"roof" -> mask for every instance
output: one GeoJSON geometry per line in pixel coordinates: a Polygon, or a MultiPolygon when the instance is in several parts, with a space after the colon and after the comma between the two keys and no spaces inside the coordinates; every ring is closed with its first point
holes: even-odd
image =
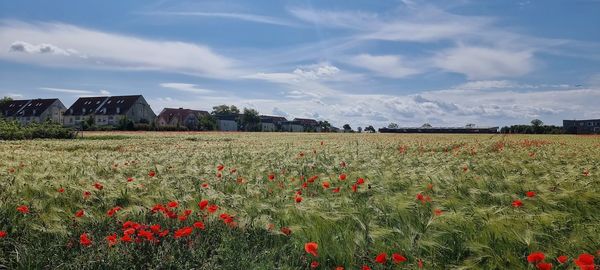
{"type": "Polygon", "coordinates": [[[584,120],[562,120],[564,121],[579,122],[594,121],[600,121],[600,119],[586,119],[584,120]]]}
{"type": "Polygon", "coordinates": [[[315,126],[318,125],[318,121],[314,119],[298,118],[294,118],[293,121],[297,121],[304,125],[311,125],[315,126]]]}
{"type": "Polygon", "coordinates": [[[137,102],[142,95],[127,95],[129,96],[93,97],[80,97],[65,113],[65,115],[88,115],[92,114],[107,115],[121,115],[126,114],[129,109],[137,102]]]}
{"type": "Polygon", "coordinates": [[[168,122],[170,122],[172,118],[177,118],[181,121],[182,120],[186,117],[191,114],[200,115],[206,115],[210,114],[207,111],[197,110],[178,108],[179,109],[173,108],[164,108],[161,112],[158,117],[164,119],[168,122]]]}
{"type": "Polygon", "coordinates": [[[6,103],[0,110],[1,114],[7,117],[38,117],[43,113],[53,104],[57,101],[60,101],[56,98],[51,99],[43,99],[21,100],[16,100],[6,103]]]}
{"type": "Polygon", "coordinates": [[[260,115],[261,122],[284,122],[288,120],[285,117],[277,116],[260,115]]]}

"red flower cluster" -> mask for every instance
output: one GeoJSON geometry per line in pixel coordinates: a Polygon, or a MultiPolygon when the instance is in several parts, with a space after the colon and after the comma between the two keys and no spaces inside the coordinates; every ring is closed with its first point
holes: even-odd
{"type": "MultiPolygon", "coordinates": [[[[304,246],[306,252],[316,257],[318,256],[318,244],[314,242],[309,242],[305,244],[305,248],[304,246]]],[[[318,264],[317,265],[318,267],[318,264]]]]}
{"type": "Polygon", "coordinates": [[[107,211],[107,216],[112,217],[116,212],[121,210],[122,208],[118,206],[116,206],[112,208],[107,211]]]}
{"type": "Polygon", "coordinates": [[[92,242],[89,238],[87,234],[88,233],[84,233],[80,235],[80,244],[83,246],[89,246],[93,243],[92,242]]]}
{"type": "MultiPolygon", "coordinates": [[[[407,261],[407,258],[398,253],[393,253],[392,256],[392,261],[394,264],[398,264],[407,261]]],[[[387,253],[383,252],[379,254],[378,254],[375,259],[375,262],[381,264],[385,264],[387,261],[387,253]]]]}
{"type": "Polygon", "coordinates": [[[594,256],[590,254],[584,253],[585,254],[580,254],[577,259],[574,260],[575,264],[582,270],[595,270],[594,257],[594,256]]]}
{"type": "Polygon", "coordinates": [[[28,214],[30,211],[29,207],[25,205],[21,205],[16,208],[17,210],[18,211],[24,214],[28,214]]]}

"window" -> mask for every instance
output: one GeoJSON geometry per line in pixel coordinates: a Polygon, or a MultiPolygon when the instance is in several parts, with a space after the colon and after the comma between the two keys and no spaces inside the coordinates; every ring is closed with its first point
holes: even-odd
{"type": "Polygon", "coordinates": [[[73,123],[73,118],[70,118],[70,121],[68,122],[73,123]]]}
{"type": "Polygon", "coordinates": [[[593,126],[593,122],[588,122],[588,126],[593,126]]]}

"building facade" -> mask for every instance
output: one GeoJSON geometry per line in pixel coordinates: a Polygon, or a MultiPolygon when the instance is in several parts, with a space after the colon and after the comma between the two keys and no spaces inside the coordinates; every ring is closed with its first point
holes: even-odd
{"type": "Polygon", "coordinates": [[[170,108],[165,108],[160,113],[157,118],[157,126],[162,127],[185,127],[191,130],[197,130],[199,126],[199,120],[201,116],[210,114],[208,112],[199,110],[195,110],[179,108],[178,109],[170,108]]]}
{"type": "Polygon", "coordinates": [[[600,134],[600,119],[591,119],[589,120],[563,120],[563,128],[565,133],[574,134],[600,134]]]}
{"type": "Polygon", "coordinates": [[[314,119],[298,118],[294,118],[293,121],[300,123],[303,127],[303,131],[312,132],[321,132],[321,128],[318,121],[314,119]]]}
{"type": "Polygon", "coordinates": [[[261,131],[266,132],[282,131],[282,123],[287,121],[286,117],[261,115],[260,117],[261,121],[261,131]]]}
{"type": "Polygon", "coordinates": [[[150,123],[155,120],[156,116],[142,95],[133,95],[131,96],[92,97],[83,97],[78,99],[64,114],[64,120],[63,122],[65,126],[77,126],[82,124],[82,122],[92,122],[97,126],[118,125],[122,119],[127,119],[135,124],[140,123],[150,123]]]}
{"type": "Polygon", "coordinates": [[[238,123],[237,121],[239,117],[239,115],[234,114],[232,115],[216,115],[215,117],[217,120],[217,127],[219,131],[238,131],[238,123]]]}
{"type": "Polygon", "coordinates": [[[301,122],[295,121],[286,121],[281,124],[281,130],[285,132],[304,132],[304,127],[301,122]]]}
{"type": "Polygon", "coordinates": [[[30,100],[16,100],[4,103],[0,110],[0,114],[7,119],[17,121],[24,125],[29,123],[36,122],[38,123],[49,120],[58,123],[63,123],[63,113],[65,112],[66,108],[59,99],[32,99],[30,100]]]}

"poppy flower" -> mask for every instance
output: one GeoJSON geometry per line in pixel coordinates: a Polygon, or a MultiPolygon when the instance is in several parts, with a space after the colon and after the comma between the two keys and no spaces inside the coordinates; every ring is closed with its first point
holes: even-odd
{"type": "Polygon", "coordinates": [[[198,204],[199,208],[202,210],[203,210],[207,207],[209,202],[207,201],[209,200],[203,199],[205,200],[201,200],[198,204]]]}
{"type": "Polygon", "coordinates": [[[273,174],[269,174],[268,177],[269,180],[271,181],[275,179],[275,175],[273,174]]]}
{"type": "Polygon", "coordinates": [[[188,236],[193,232],[193,228],[191,227],[184,227],[175,231],[174,236],[175,239],[180,238],[188,236]]]}
{"type": "Polygon", "coordinates": [[[161,225],[159,224],[154,224],[156,225],[151,225],[150,227],[151,231],[155,233],[159,233],[161,230],[161,225]]]}
{"type": "Polygon", "coordinates": [[[208,183],[204,183],[200,186],[203,188],[208,188],[209,186],[209,184],[208,183]]]}
{"type": "Polygon", "coordinates": [[[536,268],[539,270],[550,270],[552,269],[552,265],[551,263],[541,262],[536,265],[536,268]]]}
{"type": "Polygon", "coordinates": [[[20,205],[22,206],[19,206],[15,209],[18,209],[16,210],[24,214],[28,214],[30,212],[29,207],[25,205],[20,205]]]}
{"type": "Polygon", "coordinates": [[[205,228],[205,226],[203,222],[199,221],[198,221],[194,223],[193,226],[198,229],[204,230],[205,228]]]}
{"type": "Polygon", "coordinates": [[[83,194],[84,199],[88,199],[91,195],[91,192],[87,191],[86,190],[83,194]]]}
{"type": "Polygon", "coordinates": [[[562,256],[557,257],[557,261],[562,264],[563,264],[568,261],[568,257],[564,255],[560,255],[562,256]]]}
{"type": "Polygon", "coordinates": [[[423,268],[423,262],[420,258],[417,263],[418,264],[418,268],[423,268]]]}
{"type": "Polygon", "coordinates": [[[365,183],[365,180],[362,178],[358,178],[356,182],[356,184],[361,185],[365,183]]]}
{"type": "Polygon", "coordinates": [[[192,211],[191,209],[185,209],[183,214],[187,216],[191,215],[192,211]]]}
{"type": "Polygon", "coordinates": [[[133,177],[129,177],[128,179],[127,177],[127,182],[133,182],[134,180],[134,178],[133,177]]]}
{"type": "Polygon", "coordinates": [[[169,230],[166,229],[162,231],[157,234],[161,237],[164,237],[168,235],[169,234],[169,230]]]}
{"type": "Polygon", "coordinates": [[[346,163],[343,161],[340,162],[340,167],[346,167],[346,163]]]}
{"type": "Polygon", "coordinates": [[[93,243],[92,242],[89,238],[87,234],[88,233],[84,233],[80,235],[80,244],[83,246],[89,246],[93,243]]]}
{"type": "Polygon", "coordinates": [[[377,255],[375,259],[376,262],[381,264],[385,264],[385,263],[387,260],[387,254],[385,253],[381,253],[377,255]]]}
{"type": "Polygon", "coordinates": [[[533,191],[528,191],[527,193],[526,191],[526,196],[530,198],[537,196],[535,195],[537,194],[533,191]]]}
{"type": "Polygon", "coordinates": [[[84,216],[85,213],[84,210],[79,210],[75,213],[75,217],[80,217],[84,216]]]}
{"type": "Polygon", "coordinates": [[[416,199],[420,201],[424,202],[424,195],[422,193],[418,193],[416,196],[416,199]]]}
{"type": "Polygon", "coordinates": [[[108,210],[107,212],[107,216],[111,217],[114,216],[114,215],[116,212],[121,210],[121,207],[117,206],[115,207],[114,207],[108,210]]]}
{"type": "Polygon", "coordinates": [[[116,234],[113,234],[108,236],[107,235],[106,239],[108,243],[109,247],[111,247],[117,244],[118,240],[118,239],[116,234]]]}
{"type": "Polygon", "coordinates": [[[311,268],[314,269],[318,267],[319,266],[319,262],[315,261],[312,261],[310,265],[311,268]]]}
{"type": "Polygon", "coordinates": [[[7,236],[7,232],[5,231],[0,231],[0,238],[5,238],[7,236]]]}
{"type": "Polygon", "coordinates": [[[583,172],[583,176],[590,176],[590,171],[587,169],[586,168],[583,172]]]}
{"type": "Polygon", "coordinates": [[[363,265],[361,269],[362,270],[371,270],[371,268],[367,265],[363,265]]]}
{"type": "Polygon", "coordinates": [[[178,202],[176,201],[172,201],[168,203],[167,202],[167,206],[170,208],[177,208],[178,206],[178,202]]]}
{"type": "Polygon", "coordinates": [[[392,261],[396,264],[407,261],[407,258],[397,253],[393,253],[392,256],[392,261]]]}
{"type": "Polygon", "coordinates": [[[224,169],[224,165],[220,164],[217,166],[217,170],[220,171],[222,171],[224,169]]]}
{"type": "Polygon", "coordinates": [[[527,256],[527,261],[530,263],[535,263],[543,261],[545,258],[545,257],[544,253],[540,252],[534,252],[527,256]]]}
{"type": "Polygon", "coordinates": [[[580,254],[576,260],[574,260],[575,264],[581,268],[579,269],[586,270],[590,269],[593,270],[594,268],[594,256],[590,254],[584,253],[585,254],[580,254]]]}
{"type": "Polygon", "coordinates": [[[358,185],[357,184],[353,184],[351,187],[353,191],[353,192],[357,192],[357,189],[358,185]]]}
{"type": "Polygon", "coordinates": [[[428,190],[432,190],[433,188],[433,184],[429,183],[427,186],[427,188],[428,190]]]}
{"type": "Polygon", "coordinates": [[[132,242],[132,239],[129,234],[125,234],[120,240],[122,241],[120,242],[132,242]]]}
{"type": "Polygon", "coordinates": [[[187,220],[188,216],[186,215],[182,215],[184,214],[181,215],[177,218],[181,221],[183,221],[187,220]]]}
{"type": "Polygon", "coordinates": [[[346,174],[340,174],[339,177],[340,180],[342,181],[346,180],[346,176],[347,178],[346,174]]]}
{"type": "Polygon", "coordinates": [[[302,202],[302,197],[300,196],[296,196],[295,198],[295,202],[298,203],[302,202]]]}
{"type": "Polygon", "coordinates": [[[97,182],[95,184],[94,182],[94,187],[98,190],[102,190],[104,188],[103,185],[97,182]]]}
{"type": "Polygon", "coordinates": [[[521,200],[516,200],[512,202],[512,206],[515,207],[521,207],[523,204],[521,200]]]}
{"type": "Polygon", "coordinates": [[[343,266],[339,266],[334,269],[336,270],[344,270],[344,267],[343,266]]]}
{"type": "Polygon", "coordinates": [[[154,177],[156,174],[157,173],[153,170],[150,170],[148,174],[149,177],[154,177]]]}
{"type": "Polygon", "coordinates": [[[233,217],[226,213],[224,213],[220,215],[220,217],[223,221],[224,223],[229,224],[233,222],[233,217]]]}
{"type": "Polygon", "coordinates": [[[138,233],[138,236],[144,238],[149,241],[150,241],[154,240],[154,236],[152,232],[144,230],[140,230],[138,233]]]}
{"type": "Polygon", "coordinates": [[[64,193],[65,189],[63,188],[59,188],[57,191],[57,192],[62,193],[64,193]]]}
{"type": "Polygon", "coordinates": [[[339,193],[341,189],[341,187],[338,187],[334,189],[331,191],[334,193],[339,193]]]}
{"type": "Polygon", "coordinates": [[[217,211],[218,210],[218,206],[213,204],[211,205],[209,205],[207,209],[209,213],[213,213],[217,211]]]}
{"type": "Polygon", "coordinates": [[[330,183],[328,181],[324,181],[322,184],[322,187],[326,189],[328,189],[330,187],[330,183]]]}
{"type": "Polygon", "coordinates": [[[292,232],[290,228],[286,227],[283,227],[279,230],[284,234],[289,236],[290,235],[291,235],[292,232]]]}
{"type": "Polygon", "coordinates": [[[318,256],[318,252],[317,254],[318,248],[318,244],[314,242],[307,242],[304,247],[306,252],[316,257],[318,256]]]}
{"type": "Polygon", "coordinates": [[[435,215],[438,216],[442,215],[443,213],[444,212],[440,209],[435,209],[434,212],[435,215]]]}
{"type": "Polygon", "coordinates": [[[221,178],[222,176],[221,172],[218,172],[216,175],[216,177],[221,178]]]}

